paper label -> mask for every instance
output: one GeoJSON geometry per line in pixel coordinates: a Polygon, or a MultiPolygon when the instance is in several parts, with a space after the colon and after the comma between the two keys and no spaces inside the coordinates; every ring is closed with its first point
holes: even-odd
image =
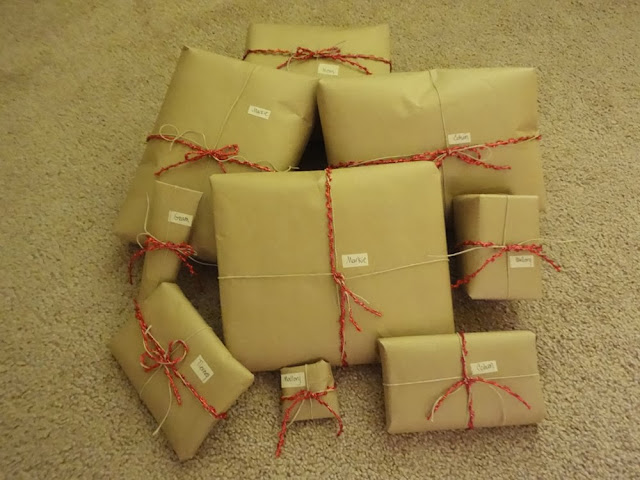
{"type": "Polygon", "coordinates": [[[169,222],[178,224],[190,227],[192,225],[193,217],[194,216],[170,210],[169,212],[168,219],[169,222]]]}
{"type": "Polygon", "coordinates": [[[343,268],[360,267],[368,266],[368,253],[359,253],[357,254],[352,254],[342,255],[342,262],[343,268]]]}
{"type": "Polygon", "coordinates": [[[534,268],[534,255],[514,255],[509,257],[509,262],[510,268],[534,268]]]}
{"type": "Polygon", "coordinates": [[[213,375],[213,371],[200,354],[190,365],[195,374],[196,374],[202,383],[206,383],[213,375]]]}
{"type": "Polygon", "coordinates": [[[490,361],[487,361],[475,363],[471,363],[470,366],[472,375],[479,375],[489,373],[497,372],[498,370],[497,363],[494,359],[490,361]]]}
{"type": "Polygon", "coordinates": [[[251,105],[248,110],[248,114],[261,118],[268,120],[271,114],[271,111],[266,109],[251,105]]]}
{"type": "Polygon", "coordinates": [[[339,66],[335,65],[320,63],[318,66],[318,74],[337,76],[339,75],[339,66]]]}
{"type": "Polygon", "coordinates": [[[305,374],[304,372],[297,372],[299,373],[281,374],[281,388],[298,387],[303,387],[306,385],[305,374]]]}
{"type": "Polygon", "coordinates": [[[449,145],[456,145],[467,144],[471,143],[471,134],[469,133],[456,133],[452,134],[448,134],[448,141],[449,145]]]}

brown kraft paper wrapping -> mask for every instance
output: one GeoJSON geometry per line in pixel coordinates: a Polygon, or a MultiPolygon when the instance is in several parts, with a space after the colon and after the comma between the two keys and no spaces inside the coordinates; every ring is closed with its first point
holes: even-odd
{"type": "MultiPolygon", "coordinates": [[[[540,240],[539,224],[538,199],[534,196],[486,195],[465,195],[457,197],[453,200],[453,212],[456,244],[460,244],[465,241],[491,242],[499,246],[518,244],[531,245],[540,240]]],[[[485,267],[463,287],[471,299],[536,299],[542,297],[541,259],[530,252],[508,251],[485,267]]],[[[498,251],[495,248],[464,247],[468,252],[456,257],[464,277],[473,273],[498,251]]]]}
{"type": "MultiPolygon", "coordinates": [[[[314,363],[291,367],[281,368],[281,377],[282,397],[291,397],[302,390],[307,390],[315,393],[328,391],[321,398],[335,413],[339,414],[338,398],[330,363],[323,360],[314,363]]],[[[290,422],[313,419],[331,418],[335,417],[326,407],[313,399],[307,399],[300,402],[298,407],[293,410],[290,418],[290,422]]],[[[293,400],[282,400],[282,413],[292,406],[293,400]]]]}
{"type": "Polygon", "coordinates": [[[376,341],[378,337],[453,332],[453,322],[439,173],[431,163],[419,163],[332,170],[331,193],[335,244],[336,278],[332,274],[328,233],[326,171],[279,173],[268,175],[215,175],[211,177],[216,223],[221,306],[225,342],[232,354],[251,371],[273,370],[322,358],[334,365],[342,364],[340,332],[341,302],[345,307],[345,351],[349,365],[377,362],[376,341]],[[348,302],[341,301],[343,289],[335,282],[344,275],[344,284],[353,293],[348,302]],[[358,332],[348,319],[349,305],[362,332],[358,332]],[[356,299],[383,314],[379,317],[357,304],[356,299]],[[273,205],[287,205],[286,209],[276,209],[273,205]]]}
{"type": "Polygon", "coordinates": [[[149,140],[129,192],[114,226],[115,232],[127,241],[135,242],[135,237],[142,229],[146,205],[146,195],[151,193],[154,180],[159,179],[164,182],[203,192],[203,197],[193,226],[191,242],[201,259],[215,261],[215,232],[209,197],[210,189],[208,178],[211,174],[222,172],[222,167],[228,173],[261,171],[254,166],[269,170],[285,170],[298,164],[311,131],[315,110],[316,79],[259,66],[196,49],[184,47],[152,133],[170,139],[177,135],[183,135],[180,139],[200,146],[205,153],[202,158],[168,170],[158,176],[153,175],[161,169],[185,160],[185,154],[197,157],[203,153],[180,143],[157,139],[149,140]],[[205,152],[210,149],[230,149],[237,144],[239,157],[231,156],[237,160],[251,163],[254,167],[227,161],[219,163],[205,152]]]}
{"type": "Polygon", "coordinates": [[[448,148],[459,148],[521,138],[530,139],[519,143],[473,151],[461,151],[471,158],[481,157],[481,161],[499,167],[511,166],[510,170],[496,170],[466,163],[459,158],[447,154],[433,155],[442,166],[445,204],[445,213],[449,216],[452,197],[469,193],[501,193],[538,196],[541,209],[546,204],[539,145],[538,137],[537,88],[535,70],[530,68],[484,68],[472,69],[431,70],[426,72],[405,73],[367,78],[348,78],[330,81],[319,80],[318,103],[329,165],[432,152],[448,148]]]}
{"type": "MultiPolygon", "coordinates": [[[[151,334],[166,351],[171,341],[176,351],[169,358],[173,360],[179,358],[184,350],[175,344],[180,339],[188,345],[188,352],[182,361],[178,363],[177,369],[204,399],[221,414],[227,411],[237,399],[253,383],[253,375],[236,361],[175,284],[163,283],[139,306],[151,334]]],[[[178,405],[170,387],[167,376],[161,366],[149,372],[145,372],[140,363],[144,348],[140,324],[136,318],[131,318],[114,337],[110,344],[111,351],[147,407],[161,427],[169,442],[181,460],[191,458],[217,421],[203,406],[200,402],[174,374],[173,378],[183,404],[178,405]]]]}
{"type": "MultiPolygon", "coordinates": [[[[202,194],[203,193],[156,181],[153,195],[150,202],[149,213],[147,224],[147,233],[162,242],[183,243],[189,240],[191,229],[202,194]]],[[[138,301],[145,300],[161,282],[174,282],[182,262],[175,253],[167,249],[161,249],[145,252],[138,301]]]]}
{"type": "MultiPolygon", "coordinates": [[[[318,26],[269,24],[251,24],[247,35],[245,60],[255,64],[276,68],[291,59],[288,64],[280,68],[293,72],[305,74],[314,77],[345,77],[367,75],[365,70],[349,63],[317,55],[307,60],[298,60],[291,55],[299,48],[316,52],[332,48],[338,48],[340,52],[331,52],[346,55],[364,55],[376,57],[390,61],[390,38],[388,25],[381,25],[353,28],[318,26]],[[291,54],[279,54],[270,50],[278,50],[291,52],[291,54]]],[[[361,58],[347,58],[367,69],[372,74],[385,74],[390,72],[391,68],[390,64],[377,60],[361,58]]]]}
{"type": "Polygon", "coordinates": [[[544,419],[545,409],[537,363],[535,336],[532,332],[523,331],[464,333],[467,353],[466,358],[467,374],[471,380],[480,377],[506,388],[528,404],[530,408],[499,386],[479,381],[472,382],[470,388],[472,400],[473,417],[469,415],[468,397],[464,384],[446,396],[447,391],[462,379],[461,352],[462,348],[461,337],[455,334],[447,335],[417,336],[379,339],[379,343],[385,398],[387,429],[389,433],[400,433],[538,423],[544,419]],[[439,408],[433,413],[434,408],[440,399],[439,408]]]}

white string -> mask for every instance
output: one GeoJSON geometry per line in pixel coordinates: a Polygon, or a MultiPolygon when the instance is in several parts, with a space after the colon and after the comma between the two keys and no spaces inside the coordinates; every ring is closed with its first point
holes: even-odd
{"type": "MultiPolygon", "coordinates": [[[[416,381],[412,382],[392,383],[383,383],[383,386],[388,387],[409,385],[426,384],[444,381],[458,380],[462,380],[464,378],[460,376],[453,377],[448,377],[426,380],[416,381]]],[[[533,374],[516,375],[508,376],[498,376],[486,377],[487,380],[501,380],[506,379],[527,378],[539,376],[539,373],[535,373],[533,374]]]]}

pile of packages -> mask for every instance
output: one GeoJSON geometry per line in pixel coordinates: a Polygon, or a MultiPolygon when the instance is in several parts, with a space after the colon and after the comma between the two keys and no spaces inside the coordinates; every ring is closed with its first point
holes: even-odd
{"type": "Polygon", "coordinates": [[[249,28],[245,58],[241,60],[184,47],[134,180],[114,227],[119,236],[140,246],[129,264],[143,263],[139,291],[130,319],[114,337],[110,349],[181,459],[191,458],[209,432],[253,382],[253,372],[281,370],[282,420],[275,454],[282,452],[287,428],[293,421],[333,418],[343,430],[332,367],[381,362],[388,433],[536,423],[545,416],[533,333],[524,331],[455,333],[451,290],[462,286],[472,299],[533,299],[541,297],[541,267],[561,268],[542,251],[538,216],[545,204],[537,119],[536,73],[532,68],[436,69],[422,72],[392,73],[388,27],[341,28],[254,24],[249,28]],[[195,274],[194,263],[217,263],[224,343],[215,334],[174,282],[181,267],[195,274]],[[317,171],[295,171],[308,142],[325,141],[327,168],[317,171]],[[460,273],[451,281],[450,261],[460,273]]]}

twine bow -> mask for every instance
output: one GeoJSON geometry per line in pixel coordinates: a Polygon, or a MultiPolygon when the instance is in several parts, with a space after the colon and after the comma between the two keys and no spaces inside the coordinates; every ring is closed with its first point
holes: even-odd
{"type": "Polygon", "coordinates": [[[467,246],[475,246],[485,248],[500,248],[497,252],[483,262],[481,266],[473,272],[456,281],[450,288],[457,288],[468,283],[476,277],[482,270],[502,256],[507,252],[528,252],[537,256],[552,266],[558,273],[562,270],[561,266],[556,263],[545,254],[543,252],[542,245],[538,244],[525,245],[521,244],[512,244],[501,246],[492,242],[470,241],[464,241],[459,246],[459,248],[467,246]]]}
{"type": "Polygon", "coordinates": [[[494,381],[483,378],[479,376],[469,376],[467,372],[467,365],[466,358],[468,354],[464,332],[458,332],[461,343],[461,353],[462,379],[451,385],[442,396],[437,399],[430,412],[426,417],[428,421],[432,421],[435,414],[450,395],[460,388],[464,387],[467,392],[467,404],[468,416],[467,429],[474,429],[474,422],[475,412],[473,408],[473,403],[471,391],[471,387],[476,383],[484,383],[500,389],[517,400],[530,410],[531,406],[519,395],[506,386],[494,381]]]}
{"type": "Polygon", "coordinates": [[[191,275],[195,275],[195,270],[193,266],[189,261],[190,257],[196,254],[195,249],[190,245],[186,243],[163,242],[152,236],[147,236],[147,237],[142,248],[133,254],[130,258],[128,266],[129,283],[133,285],[133,267],[136,260],[140,258],[148,252],[165,249],[174,253],[178,258],[187,268],[191,275]]]}
{"type": "Polygon", "coordinates": [[[332,391],[336,390],[335,385],[327,387],[324,391],[315,392],[305,389],[298,391],[294,395],[281,397],[281,401],[292,401],[291,405],[285,410],[279,434],[279,439],[275,455],[276,457],[280,457],[285,441],[286,434],[291,414],[294,409],[303,402],[307,400],[311,401],[315,401],[326,408],[336,419],[338,423],[338,431],[336,436],[340,436],[343,431],[343,423],[339,414],[328,405],[322,398],[332,391]]]}

